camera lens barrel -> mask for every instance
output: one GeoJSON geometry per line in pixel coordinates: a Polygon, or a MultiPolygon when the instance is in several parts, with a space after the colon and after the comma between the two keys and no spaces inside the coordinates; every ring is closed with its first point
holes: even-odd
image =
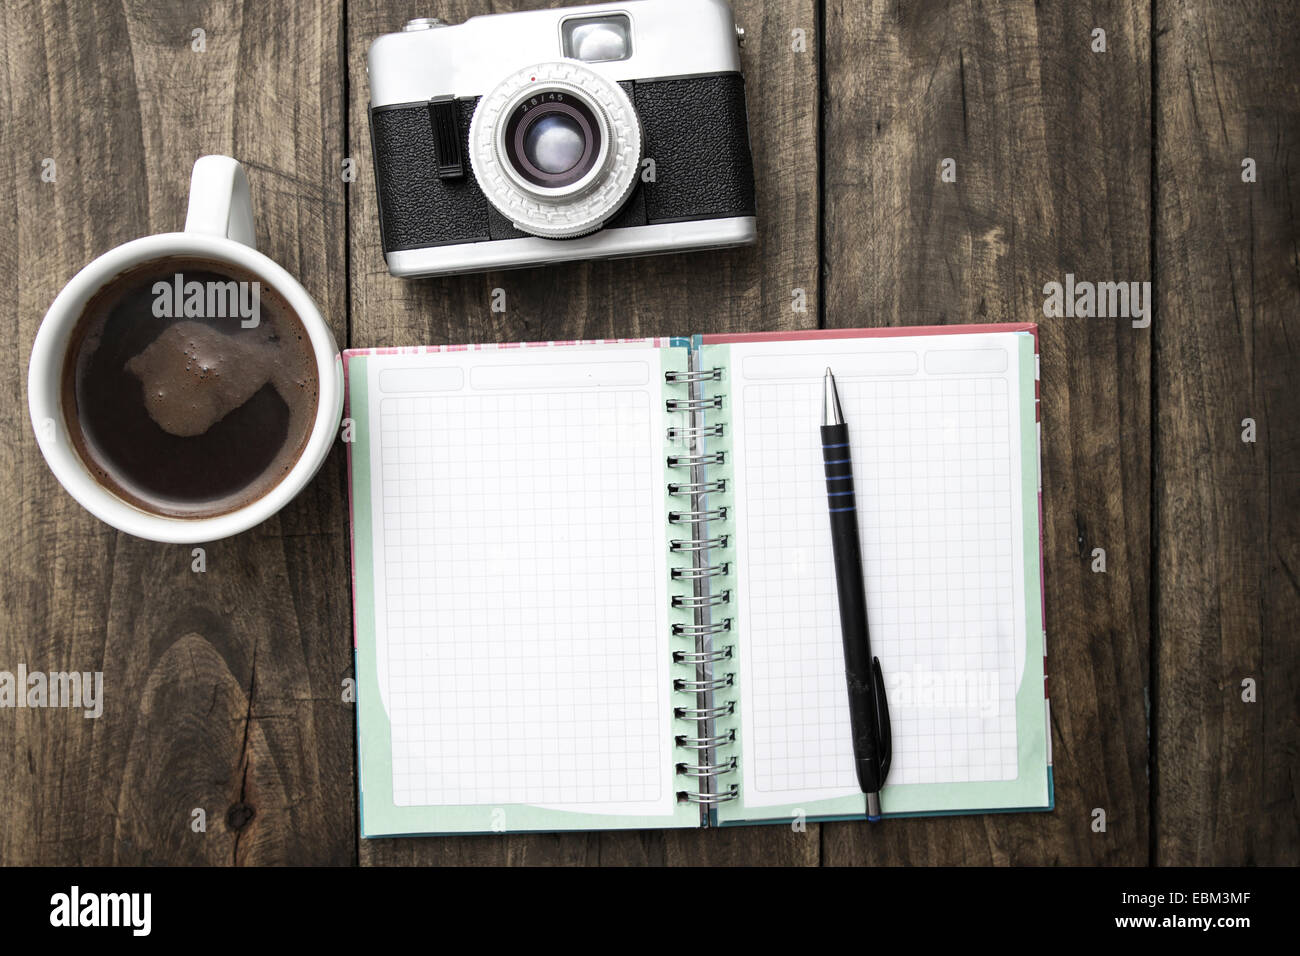
{"type": "Polygon", "coordinates": [[[580,62],[566,59],[538,64],[513,73],[479,101],[470,125],[469,152],[474,174],[488,200],[521,231],[548,238],[571,238],[594,232],[618,211],[637,183],[642,144],[640,122],[632,102],[621,87],[580,62]]]}

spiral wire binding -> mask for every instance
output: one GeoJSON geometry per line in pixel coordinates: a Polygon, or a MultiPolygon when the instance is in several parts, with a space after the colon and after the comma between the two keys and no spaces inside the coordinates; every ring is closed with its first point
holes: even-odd
{"type": "Polygon", "coordinates": [[[669,495],[689,501],[688,507],[668,512],[669,523],[690,527],[690,536],[670,539],[670,552],[690,559],[690,564],[670,569],[672,581],[691,585],[691,593],[672,596],[672,607],[693,612],[693,624],[673,623],[672,636],[693,639],[693,651],[674,650],[673,663],[694,668],[693,679],[675,678],[673,691],[690,696],[690,706],[675,707],[675,718],[694,724],[693,732],[676,736],[675,742],[686,758],[676,764],[676,772],[684,781],[677,798],[700,805],[702,820],[707,824],[711,807],[739,797],[739,785],[719,779],[737,771],[737,757],[721,755],[719,750],[735,743],[735,729],[717,732],[716,720],[734,713],[735,701],[719,699],[714,695],[734,685],[735,673],[720,670],[733,659],[733,645],[724,642],[731,631],[731,619],[724,610],[731,600],[731,590],[713,591],[711,579],[729,574],[730,563],[717,554],[729,548],[728,536],[708,534],[709,521],[726,519],[727,507],[709,507],[708,495],[726,493],[726,479],[707,479],[706,467],[725,462],[725,452],[703,452],[703,440],[723,437],[724,424],[703,422],[704,412],[723,408],[722,395],[704,395],[705,383],[722,381],[722,368],[697,369],[698,353],[691,351],[690,370],[665,372],[666,383],[687,387],[687,398],[666,399],[667,411],[689,413],[689,425],[667,429],[668,440],[686,442],[687,453],[667,455],[668,468],[687,472],[687,480],[668,482],[669,495]]]}

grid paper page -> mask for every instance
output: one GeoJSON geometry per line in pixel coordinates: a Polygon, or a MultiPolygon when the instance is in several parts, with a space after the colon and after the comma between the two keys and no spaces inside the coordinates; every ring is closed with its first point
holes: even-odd
{"type": "Polygon", "coordinates": [[[872,647],[885,675],[892,727],[893,759],[887,784],[1013,780],[1018,773],[1015,700],[1024,658],[1023,558],[1015,335],[999,334],[740,344],[731,346],[733,449],[737,486],[742,738],[745,805],[759,806],[858,794],[852,751],[820,434],[824,369],[832,366],[850,433],[872,647]]]}
{"type": "Polygon", "coordinates": [[[371,445],[379,685],[391,726],[393,798],[397,806],[525,804],[599,813],[670,812],[673,801],[669,689],[661,399],[655,350],[607,346],[541,351],[476,351],[371,357],[367,381],[379,431],[371,445]]]}

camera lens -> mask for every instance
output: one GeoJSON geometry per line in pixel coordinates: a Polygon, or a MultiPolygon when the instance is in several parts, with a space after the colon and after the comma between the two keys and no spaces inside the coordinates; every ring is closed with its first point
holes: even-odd
{"type": "Polygon", "coordinates": [[[524,154],[532,165],[548,174],[557,175],[572,169],[581,160],[585,147],[585,143],[581,127],[570,117],[553,113],[543,117],[529,125],[524,136],[524,154]]]}
{"type": "Polygon", "coordinates": [[[600,126],[591,108],[578,97],[569,92],[540,92],[521,103],[513,112],[505,130],[505,155],[516,172],[526,181],[542,188],[563,188],[579,182],[594,166],[601,147],[600,126]]]}
{"type": "Polygon", "coordinates": [[[509,74],[478,101],[468,134],[469,159],[474,178],[491,206],[521,232],[546,239],[571,239],[598,232],[622,207],[638,185],[643,137],[640,121],[627,89],[574,58],[532,64],[509,74]]]}

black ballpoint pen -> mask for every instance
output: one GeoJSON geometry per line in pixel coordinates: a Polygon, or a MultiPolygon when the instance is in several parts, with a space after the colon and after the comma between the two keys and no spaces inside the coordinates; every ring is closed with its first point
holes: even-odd
{"type": "Polygon", "coordinates": [[[849,436],[831,369],[827,367],[824,378],[823,421],[821,433],[847,683],[855,768],[860,786],[866,797],[868,820],[878,820],[881,813],[879,795],[889,768],[891,753],[889,714],[879,660],[871,655],[849,436]]]}

